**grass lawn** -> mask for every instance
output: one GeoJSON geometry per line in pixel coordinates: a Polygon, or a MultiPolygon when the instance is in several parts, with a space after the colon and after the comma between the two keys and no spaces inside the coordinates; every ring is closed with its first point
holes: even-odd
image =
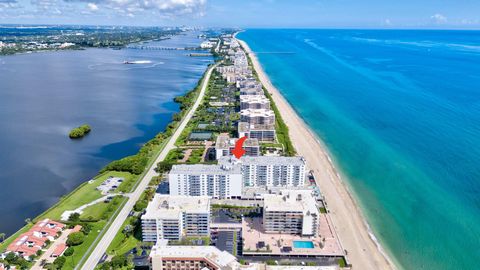
{"type": "Polygon", "coordinates": [[[193,149],[191,154],[186,162],[191,164],[194,163],[200,163],[201,159],[202,156],[205,149],[204,148],[201,148],[197,149],[193,149]]]}
{"type": "Polygon", "coordinates": [[[65,264],[62,269],[67,270],[69,270],[74,269],[82,257],[83,255],[92,244],[96,237],[106,224],[106,220],[105,222],[104,220],[93,223],[91,223],[92,227],[90,233],[86,236],[85,240],[81,245],[77,246],[74,247],[74,254],[71,256],[67,257],[66,263],[65,264]]]}
{"type": "Polygon", "coordinates": [[[120,204],[127,199],[126,197],[116,196],[116,197],[109,202],[110,203],[101,202],[88,207],[84,210],[80,217],[83,220],[96,220],[105,219],[112,213],[113,213],[120,204]]]}
{"type": "Polygon", "coordinates": [[[135,230],[134,234],[126,238],[124,233],[122,232],[126,225],[129,225],[131,220],[135,220],[137,217],[129,217],[123,224],[121,228],[117,233],[107,250],[108,255],[120,255],[126,253],[132,249],[137,246],[137,244],[141,243],[141,229],[135,230]]]}
{"type": "Polygon", "coordinates": [[[128,172],[114,172],[116,174],[115,176],[123,177],[125,179],[124,180],[120,186],[114,191],[114,193],[121,192],[127,193],[131,192],[131,191],[134,186],[134,185],[138,180],[138,175],[135,175],[128,172]],[[119,175],[123,175],[124,176],[119,176],[119,175]]]}
{"type": "Polygon", "coordinates": [[[260,143],[261,146],[267,148],[283,148],[283,144],[277,143],[262,143],[264,142],[260,143]]]}
{"type": "Polygon", "coordinates": [[[184,150],[179,148],[175,148],[171,150],[170,150],[166,157],[164,161],[166,162],[177,163],[179,159],[180,160],[184,158],[184,150]]]}
{"type": "Polygon", "coordinates": [[[125,172],[105,172],[94,179],[93,183],[86,182],[82,184],[76,189],[69,194],[64,197],[62,197],[58,203],[50,208],[39,216],[34,219],[34,223],[35,222],[42,219],[47,218],[58,220],[60,219],[62,213],[67,210],[73,210],[81,206],[99,198],[102,197],[101,192],[95,189],[98,186],[110,176],[124,177],[126,181],[132,183],[123,183],[121,184],[133,185],[136,178],[129,173],[125,172]]]}

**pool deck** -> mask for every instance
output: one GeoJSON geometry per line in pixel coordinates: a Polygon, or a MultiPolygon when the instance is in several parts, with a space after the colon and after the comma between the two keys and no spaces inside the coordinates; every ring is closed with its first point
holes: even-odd
{"type": "Polygon", "coordinates": [[[331,226],[331,222],[325,214],[320,214],[319,236],[315,237],[303,237],[299,235],[267,233],[263,230],[262,218],[244,218],[242,222],[243,252],[244,256],[252,255],[299,256],[339,257],[345,256],[343,250],[331,226]],[[313,243],[314,247],[312,248],[295,248],[292,241],[308,241],[313,243]],[[265,248],[258,249],[256,245],[260,242],[264,242],[269,249],[265,248]],[[283,247],[291,247],[291,251],[287,252],[283,251],[283,247]]]}

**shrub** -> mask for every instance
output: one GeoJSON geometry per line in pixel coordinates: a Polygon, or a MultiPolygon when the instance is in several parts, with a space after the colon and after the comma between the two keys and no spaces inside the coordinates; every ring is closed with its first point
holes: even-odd
{"type": "Polygon", "coordinates": [[[162,162],[157,163],[157,167],[155,169],[156,172],[159,173],[163,173],[168,171],[172,169],[173,164],[169,162],[162,161],[162,162]]]}
{"type": "Polygon", "coordinates": [[[134,206],[134,209],[136,212],[140,212],[144,210],[144,208],[145,210],[148,204],[148,202],[143,200],[140,200],[139,202],[138,200],[134,206]]]}
{"type": "Polygon", "coordinates": [[[68,246],[76,246],[82,244],[85,238],[85,236],[83,232],[74,232],[74,233],[69,234],[66,242],[68,246]]]}
{"type": "Polygon", "coordinates": [[[69,216],[68,220],[72,222],[78,222],[80,219],[80,214],[78,213],[73,213],[69,216]]]}
{"type": "Polygon", "coordinates": [[[69,256],[73,255],[74,251],[74,248],[72,247],[68,247],[65,251],[63,255],[68,257],[69,256]]]}
{"type": "Polygon", "coordinates": [[[148,162],[148,158],[146,154],[139,152],[138,154],[130,156],[128,156],[119,160],[116,160],[112,162],[106,166],[101,170],[101,172],[110,171],[122,171],[129,172],[136,175],[141,174],[144,170],[148,162]]]}

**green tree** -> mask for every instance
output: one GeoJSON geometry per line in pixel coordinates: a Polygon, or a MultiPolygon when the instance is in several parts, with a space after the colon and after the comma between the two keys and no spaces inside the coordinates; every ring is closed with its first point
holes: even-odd
{"type": "Polygon", "coordinates": [[[120,255],[112,258],[111,263],[111,267],[112,265],[113,269],[119,269],[123,267],[128,265],[128,260],[126,256],[120,255]]]}
{"type": "Polygon", "coordinates": [[[66,258],[63,256],[59,256],[61,257],[57,257],[54,261],[53,264],[59,269],[61,269],[65,263],[66,262],[66,258]]]}
{"type": "Polygon", "coordinates": [[[10,252],[5,256],[4,260],[9,263],[12,264],[14,264],[17,260],[18,259],[16,255],[12,252],[10,252]]]}
{"type": "Polygon", "coordinates": [[[6,234],[4,233],[0,233],[0,240],[1,238],[0,243],[2,243],[5,239],[6,234]]]}

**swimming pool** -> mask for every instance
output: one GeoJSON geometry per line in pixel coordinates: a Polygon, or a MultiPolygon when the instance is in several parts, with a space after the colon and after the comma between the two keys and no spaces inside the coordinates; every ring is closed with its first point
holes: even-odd
{"type": "Polygon", "coordinates": [[[309,241],[293,241],[293,247],[296,248],[314,248],[314,246],[313,242],[309,241]]]}

